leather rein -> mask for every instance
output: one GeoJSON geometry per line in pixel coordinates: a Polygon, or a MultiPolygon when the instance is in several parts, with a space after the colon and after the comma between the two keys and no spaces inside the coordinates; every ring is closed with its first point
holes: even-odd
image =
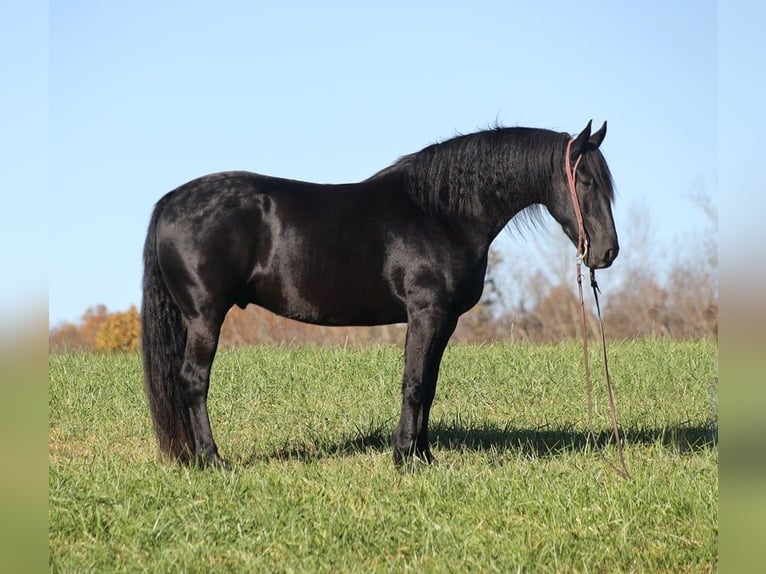
{"type": "MultiPolygon", "coordinates": [[[[584,371],[587,394],[589,425],[589,432],[594,445],[597,444],[594,432],[592,386],[589,362],[587,326],[582,284],[582,264],[587,257],[590,243],[584,224],[576,187],[576,172],[583,154],[579,154],[572,168],[570,154],[574,139],[570,139],[567,144],[565,156],[565,166],[568,185],[578,227],[578,239],[576,263],[579,298],[579,303],[581,310],[581,326],[584,362],[584,371]]],[[[605,335],[598,294],[600,291],[595,276],[595,270],[590,269],[590,280],[596,305],[603,352],[603,360],[606,386],[608,394],[613,435],[617,446],[620,462],[620,467],[606,461],[616,472],[625,478],[631,478],[624,458],[623,445],[620,437],[613,391],[609,373],[605,335]]]]}

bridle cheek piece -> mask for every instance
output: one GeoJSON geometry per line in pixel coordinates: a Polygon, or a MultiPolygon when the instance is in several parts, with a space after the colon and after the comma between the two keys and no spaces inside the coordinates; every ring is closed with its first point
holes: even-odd
{"type": "Polygon", "coordinates": [[[581,153],[575,162],[574,167],[571,166],[571,147],[575,139],[570,139],[567,144],[565,159],[565,167],[570,195],[573,205],[575,216],[578,226],[578,235],[577,258],[581,261],[585,261],[587,257],[589,246],[589,239],[584,227],[583,219],[576,188],[576,172],[581,159],[583,158],[581,153]]]}

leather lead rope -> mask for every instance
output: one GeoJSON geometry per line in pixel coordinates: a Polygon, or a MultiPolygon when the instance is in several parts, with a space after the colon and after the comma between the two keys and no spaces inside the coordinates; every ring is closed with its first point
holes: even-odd
{"type": "MultiPolygon", "coordinates": [[[[621,468],[617,468],[610,463],[613,468],[625,478],[632,478],[625,462],[623,445],[621,439],[619,431],[614,396],[608,366],[608,361],[604,328],[598,295],[600,291],[595,276],[595,271],[590,268],[590,278],[599,321],[599,327],[602,344],[604,370],[606,387],[607,387],[613,433],[617,447],[621,468]]],[[[583,304],[582,309],[583,318],[585,314],[583,304]]]]}

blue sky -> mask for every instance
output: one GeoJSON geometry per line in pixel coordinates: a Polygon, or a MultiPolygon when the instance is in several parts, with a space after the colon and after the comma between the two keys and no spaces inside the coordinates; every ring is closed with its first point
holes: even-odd
{"type": "MultiPolygon", "coordinates": [[[[140,303],[141,249],[152,204],[165,192],[194,177],[214,171],[240,169],[322,183],[361,180],[401,156],[437,141],[494,124],[535,126],[577,133],[591,117],[597,126],[608,119],[610,129],[603,148],[617,184],[616,222],[619,230],[638,208],[650,216],[656,244],[676,252],[706,221],[690,197],[702,189],[718,201],[718,7],[710,1],[646,2],[455,2],[147,2],[140,0],[122,3],[77,1],[21,4],[16,19],[3,18],[3,63],[19,83],[44,87],[43,92],[12,101],[14,112],[3,118],[18,139],[2,143],[10,159],[10,206],[30,213],[47,208],[47,222],[11,217],[4,235],[12,239],[16,227],[32,239],[29,252],[48,264],[29,266],[25,286],[3,285],[3,313],[27,294],[48,291],[50,323],[77,320],[86,308],[101,302],[116,311],[140,303]],[[31,38],[15,24],[40,19],[31,38]],[[20,65],[21,48],[41,67],[20,65]]],[[[6,250],[6,265],[22,268],[28,256],[6,250]]],[[[516,239],[503,249],[524,251],[524,242],[516,239]]],[[[553,223],[545,234],[561,233],[553,223]]]]}

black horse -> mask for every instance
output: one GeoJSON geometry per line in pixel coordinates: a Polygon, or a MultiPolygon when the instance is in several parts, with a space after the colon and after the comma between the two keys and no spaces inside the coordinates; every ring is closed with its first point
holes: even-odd
{"type": "Polygon", "coordinates": [[[611,209],[613,190],[610,172],[599,149],[606,133],[606,124],[591,136],[591,123],[576,137],[542,129],[498,128],[460,136],[407,156],[358,184],[322,185],[243,172],[227,172],[204,176],[179,187],[161,198],[153,211],[144,248],[143,302],[141,311],[143,359],[148,402],[161,451],[179,462],[222,463],[212,434],[207,407],[209,380],[222,323],[230,307],[254,303],[283,316],[320,325],[374,325],[407,322],[400,420],[393,436],[393,458],[398,465],[412,460],[413,456],[431,462],[427,427],[442,355],[461,314],[474,307],[482,293],[491,240],[524,208],[544,205],[576,245],[579,228],[567,181],[565,153],[576,168],[576,188],[588,243],[584,262],[591,268],[609,267],[619,252],[611,209]]]}

